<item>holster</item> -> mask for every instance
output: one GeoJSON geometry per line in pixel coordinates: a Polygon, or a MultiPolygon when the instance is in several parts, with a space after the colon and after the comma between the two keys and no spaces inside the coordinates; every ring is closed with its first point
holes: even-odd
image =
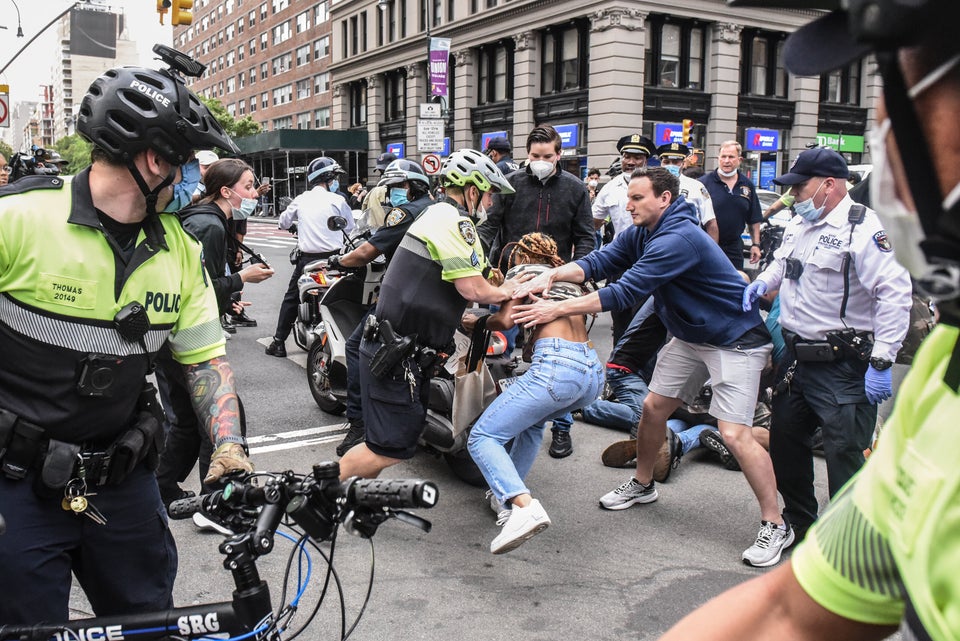
{"type": "Polygon", "coordinates": [[[52,490],[58,494],[74,476],[74,471],[78,461],[78,455],[81,448],[79,444],[67,443],[51,438],[48,443],[47,448],[40,471],[39,478],[44,488],[36,488],[40,494],[49,494],[45,490],[52,490]]]}
{"type": "Polygon", "coordinates": [[[843,358],[863,362],[869,361],[873,347],[872,335],[868,332],[858,331],[852,328],[837,330],[826,333],[826,339],[838,352],[843,358]]]}
{"type": "Polygon", "coordinates": [[[3,452],[0,470],[7,477],[14,480],[22,479],[37,462],[42,451],[45,430],[41,427],[18,418],[14,413],[4,410],[0,416],[0,448],[3,452]]]}
{"type": "Polygon", "coordinates": [[[381,345],[371,360],[370,367],[371,374],[376,378],[381,379],[393,372],[396,367],[412,354],[416,347],[416,335],[397,337],[388,320],[379,321],[377,331],[381,345]]]}

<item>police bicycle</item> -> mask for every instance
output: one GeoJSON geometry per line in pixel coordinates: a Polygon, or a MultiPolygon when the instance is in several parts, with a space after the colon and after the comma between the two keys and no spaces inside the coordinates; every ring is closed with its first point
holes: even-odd
{"type": "Polygon", "coordinates": [[[72,620],[68,622],[0,626],[0,641],[102,641],[123,639],[135,641],[213,639],[227,640],[290,640],[301,634],[314,620],[333,581],[340,598],[340,640],[349,637],[361,619],[372,592],[373,566],[364,602],[348,630],[343,591],[333,566],[337,534],[341,524],[350,532],[369,540],[383,522],[393,517],[429,532],[432,524],[404,508],[429,508],[436,504],[439,489],[431,481],[351,478],[340,483],[338,462],[327,462],[315,465],[308,476],[291,472],[246,474],[228,481],[223,489],[207,495],[171,502],[168,512],[173,519],[189,518],[198,511],[237,534],[227,536],[219,546],[224,568],[231,572],[235,587],[230,601],[173,608],[165,611],[72,620]],[[287,561],[280,607],[274,612],[268,585],[260,577],[256,560],[273,550],[275,537],[281,524],[297,535],[278,534],[296,541],[287,561]],[[312,547],[328,565],[320,594],[304,621],[295,625],[295,617],[312,572],[312,561],[307,548],[312,547]],[[294,564],[300,567],[295,596],[285,603],[294,564]],[[321,549],[318,543],[330,541],[328,554],[321,549]]]}

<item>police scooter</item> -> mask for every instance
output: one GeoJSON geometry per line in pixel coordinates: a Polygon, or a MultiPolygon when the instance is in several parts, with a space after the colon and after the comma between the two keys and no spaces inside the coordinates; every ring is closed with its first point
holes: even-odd
{"type": "MultiPolygon", "coordinates": [[[[350,273],[329,268],[326,260],[319,260],[307,265],[301,278],[301,302],[297,325],[303,325],[304,338],[308,340],[307,377],[310,391],[320,409],[328,413],[338,415],[344,411],[347,392],[347,378],[345,344],[369,308],[376,303],[382,279],[386,269],[386,258],[381,255],[363,267],[350,273]]],[[[345,250],[355,249],[369,234],[368,229],[350,238],[346,236],[345,250]]],[[[344,230],[347,221],[341,216],[333,216],[328,223],[330,230],[344,230]]]]}

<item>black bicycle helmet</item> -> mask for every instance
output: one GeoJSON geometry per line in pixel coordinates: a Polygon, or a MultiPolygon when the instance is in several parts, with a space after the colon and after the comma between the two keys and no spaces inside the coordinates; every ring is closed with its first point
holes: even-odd
{"type": "Polygon", "coordinates": [[[337,176],[345,173],[339,163],[331,158],[325,156],[316,158],[310,162],[307,168],[307,176],[308,184],[313,185],[320,182],[329,182],[335,179],[337,176]]]}
{"type": "Polygon", "coordinates": [[[77,131],[86,139],[118,159],[128,161],[139,152],[149,148],[154,150],[169,163],[178,166],[187,162],[194,150],[218,148],[234,153],[240,152],[207,108],[175,72],[137,67],[121,67],[107,71],[93,82],[81,104],[77,121],[77,131]]]}
{"type": "Polygon", "coordinates": [[[393,160],[386,168],[377,186],[389,186],[401,184],[405,182],[420,183],[424,189],[428,190],[430,185],[429,180],[421,166],[416,162],[404,159],[393,160]]]}

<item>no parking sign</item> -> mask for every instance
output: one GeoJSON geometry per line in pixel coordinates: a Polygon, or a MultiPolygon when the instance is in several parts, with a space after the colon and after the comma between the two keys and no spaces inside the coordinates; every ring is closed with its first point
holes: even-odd
{"type": "Polygon", "coordinates": [[[9,110],[9,89],[8,85],[0,85],[0,127],[10,127],[9,110]]]}

